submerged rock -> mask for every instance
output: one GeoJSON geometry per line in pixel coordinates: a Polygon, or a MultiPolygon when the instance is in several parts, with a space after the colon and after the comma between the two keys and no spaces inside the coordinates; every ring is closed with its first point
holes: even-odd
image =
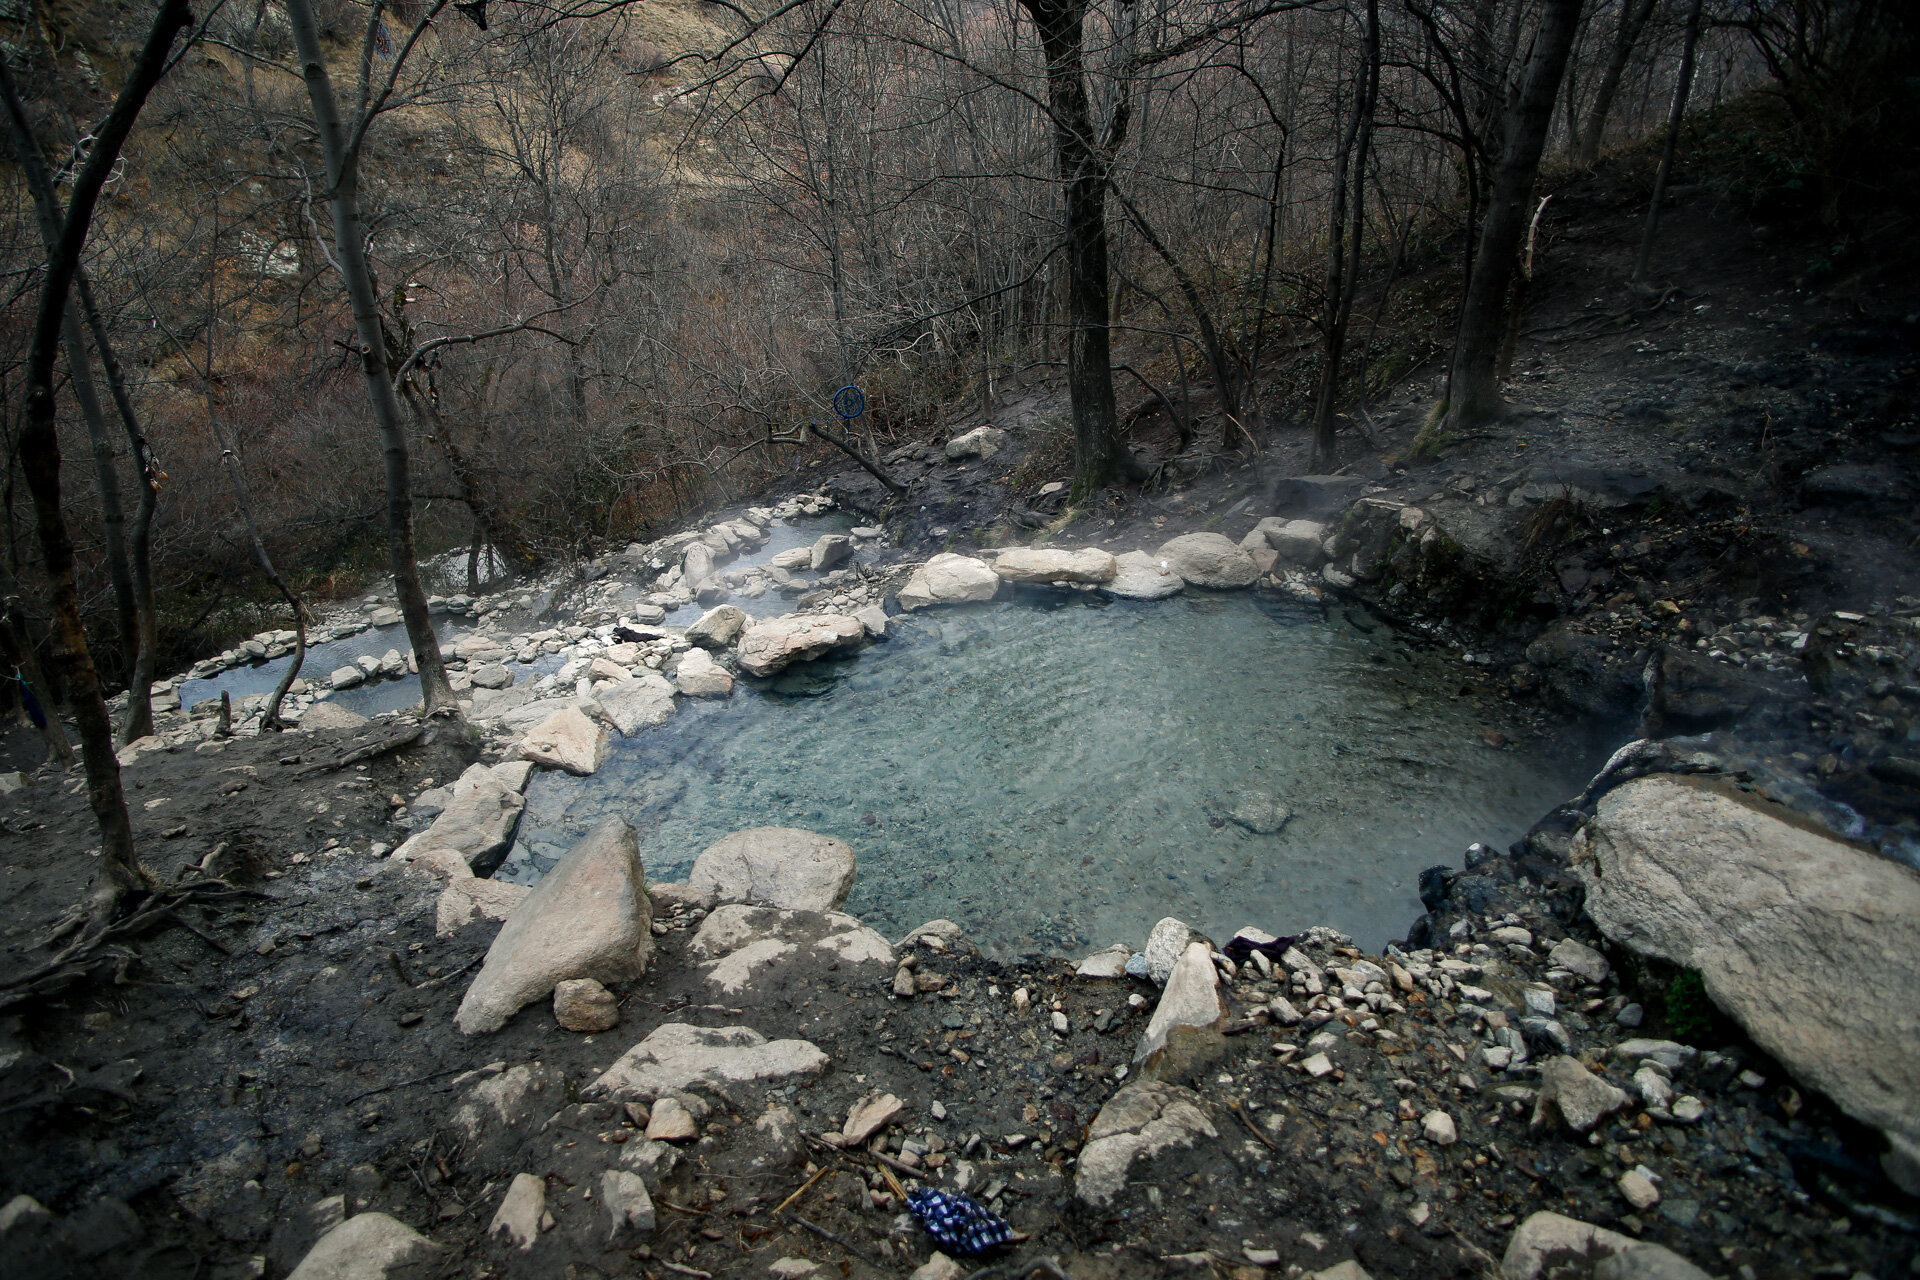
{"type": "MultiPolygon", "coordinates": [[[[1574,841],[1572,863],[1586,888],[1586,910],[1607,937],[1636,952],[1699,972],[1708,996],[1775,1059],[1854,1118],[1885,1132],[1897,1150],[1920,1150],[1920,1001],[1920,874],[1702,781],[1663,774],[1632,781],[1605,795],[1574,841]]],[[[1906,1177],[1897,1160],[1886,1165],[1890,1176],[1906,1177]]]]}
{"type": "Polygon", "coordinates": [[[369,723],[368,718],[331,702],[316,702],[298,716],[297,725],[302,731],[314,731],[338,729],[356,729],[369,723]]]}
{"type": "Polygon", "coordinates": [[[553,867],[503,925],[456,1014],[456,1025],[467,1036],[496,1030],[524,1005],[546,997],[564,979],[591,977],[605,984],[633,981],[643,975],[651,950],[651,908],[634,831],[622,818],[606,818],[553,867]]]}
{"type": "Polygon", "coordinates": [[[688,885],[722,903],[745,903],[794,910],[827,912],[839,908],[852,888],[857,861],[853,848],[838,840],[796,828],[762,827],[734,833],[708,847],[696,859],[689,874],[688,885]]]}
{"type": "Polygon", "coordinates": [[[933,557],[917,569],[898,593],[898,601],[902,609],[912,610],[938,605],[986,601],[992,599],[999,589],[1001,579],[990,566],[981,560],[952,553],[942,553],[933,557]]]}

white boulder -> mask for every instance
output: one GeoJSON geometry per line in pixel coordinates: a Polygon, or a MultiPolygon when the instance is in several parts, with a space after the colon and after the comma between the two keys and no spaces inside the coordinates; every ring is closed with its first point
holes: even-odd
{"type": "Polygon", "coordinates": [[[844,902],[855,878],[856,856],[851,847],[836,839],[795,828],[763,827],[736,832],[711,845],[697,857],[688,876],[688,885],[722,903],[746,903],[792,910],[832,912],[844,902]]]}
{"type": "Polygon", "coordinates": [[[898,593],[897,599],[902,609],[911,610],[937,605],[976,602],[993,599],[1002,580],[989,565],[978,559],[951,553],[942,553],[933,557],[918,568],[898,593]]]}

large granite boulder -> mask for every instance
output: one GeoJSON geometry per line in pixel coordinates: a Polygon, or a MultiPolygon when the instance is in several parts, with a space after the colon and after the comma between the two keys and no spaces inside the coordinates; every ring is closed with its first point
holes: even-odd
{"type": "Polygon", "coordinates": [[[844,903],[855,878],[856,857],[852,848],[839,840],[794,828],[764,827],[733,833],[707,848],[696,859],[689,874],[688,885],[722,903],[746,903],[792,910],[830,912],[844,903]]]}
{"type": "Polygon", "coordinates": [[[1047,548],[1011,548],[1002,552],[993,565],[996,574],[1004,581],[1023,583],[1107,583],[1115,577],[1117,570],[1115,556],[1096,548],[1088,548],[1077,551],[1047,548]]]}
{"type": "Polygon", "coordinates": [[[1834,838],[1783,809],[1766,807],[1720,783],[1660,774],[1632,781],[1606,794],[1574,841],[1570,860],[1586,887],[1586,910],[1609,939],[1636,952],[1699,971],[1709,998],[1798,1079],[1824,1093],[1853,1118],[1885,1132],[1893,1149],[1886,1171],[1904,1186],[1920,1171],[1920,999],[1920,873],[1834,838]]]}
{"type": "Polygon", "coordinates": [[[1162,544],[1156,554],[1190,585],[1219,589],[1232,589],[1250,586],[1260,575],[1259,565],[1246,550],[1218,533],[1194,533],[1175,537],[1162,544]]]}
{"type": "Polygon", "coordinates": [[[525,802],[518,790],[509,786],[483,762],[469,767],[452,786],[448,802],[428,829],[415,835],[401,845],[394,855],[400,861],[413,861],[431,850],[443,850],[458,855],[459,860],[469,866],[483,862],[509,847],[525,802]]]}
{"type": "Polygon", "coordinates": [[[913,610],[936,605],[978,602],[992,599],[999,589],[1001,579],[990,566],[978,559],[951,553],[943,553],[933,557],[918,568],[898,593],[897,599],[902,609],[913,610]]]}
{"type": "MultiPolygon", "coordinates": [[[[560,769],[580,777],[595,773],[604,760],[609,744],[608,733],[577,707],[569,706],[553,713],[528,730],[519,744],[519,750],[524,758],[537,764],[560,769]]],[[[609,686],[610,693],[619,686],[609,686]]]]}
{"type": "Polygon", "coordinates": [[[625,738],[649,728],[655,727],[671,718],[675,711],[674,688],[660,675],[644,668],[636,668],[631,679],[609,681],[595,686],[594,697],[604,715],[625,738]]]}
{"type": "Polygon", "coordinates": [[[786,617],[758,620],[745,630],[739,638],[737,657],[742,669],[751,675],[764,676],[774,674],[794,662],[814,659],[832,650],[857,643],[865,638],[865,628],[854,618],[837,614],[787,615],[786,617]]]}
{"type": "Polygon", "coordinates": [[[1177,1026],[1213,1028],[1223,1020],[1226,1012],[1218,991],[1218,976],[1211,958],[1211,946],[1203,940],[1189,943],[1172,969],[1158,1003],[1134,1055],[1135,1063],[1142,1062],[1166,1044],[1170,1032],[1177,1026]]]}
{"type": "Polygon", "coordinates": [[[1151,600],[1168,597],[1184,589],[1185,581],[1168,561],[1143,551],[1131,551],[1115,558],[1116,575],[1103,585],[1109,593],[1125,598],[1151,600]]]}
{"type": "Polygon", "coordinates": [[[749,622],[749,616],[739,606],[721,605],[707,611],[686,630],[686,638],[690,643],[706,648],[723,649],[733,642],[749,622]]]}
{"type": "Polygon", "coordinates": [[[652,912],[634,831],[624,820],[610,816],[563,857],[505,921],[457,1012],[456,1026],[467,1035],[496,1030],[524,1005],[547,998],[561,980],[591,977],[606,985],[634,981],[644,973],[652,948],[652,912]]]}

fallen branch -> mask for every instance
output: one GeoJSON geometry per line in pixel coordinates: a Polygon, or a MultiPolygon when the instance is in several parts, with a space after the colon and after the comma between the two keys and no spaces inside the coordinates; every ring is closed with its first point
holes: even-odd
{"type": "Polygon", "coordinates": [[[426,723],[418,723],[409,729],[383,740],[354,749],[331,761],[318,763],[297,771],[292,777],[303,778],[320,773],[336,771],[395,751],[414,743],[424,734],[427,727],[426,723]]]}
{"type": "Polygon", "coordinates": [[[842,1237],[797,1215],[789,1215],[800,1225],[825,1240],[839,1245],[861,1260],[878,1269],[881,1265],[864,1252],[842,1237]]]}

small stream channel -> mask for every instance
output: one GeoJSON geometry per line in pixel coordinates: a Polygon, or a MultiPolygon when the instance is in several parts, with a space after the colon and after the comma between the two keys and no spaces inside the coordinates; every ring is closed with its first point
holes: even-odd
{"type": "Polygon", "coordinates": [[[685,700],[669,724],[621,743],[593,778],[538,774],[503,878],[530,884],[603,815],[619,813],[637,826],[650,879],[682,879],[699,850],[734,830],[763,825],[799,826],[847,840],[861,860],[849,911],[894,936],[932,917],[952,917],[988,952],[1075,954],[1119,940],[1138,947],[1155,920],[1170,913],[1222,936],[1249,922],[1283,933],[1326,922],[1373,948],[1402,933],[1419,910],[1416,876],[1479,840],[1504,845],[1583,785],[1614,740],[1599,733],[1525,737],[1481,702],[1458,697],[1458,667],[1376,628],[1252,594],[1188,595],[1148,604],[1031,591],[1014,599],[896,620],[893,639],[850,658],[805,664],[719,703],[685,700]],[[1274,802],[1293,811],[1279,831],[1248,829],[1233,812],[1271,829],[1274,802]],[[1517,737],[1520,745],[1496,751],[1481,738],[1486,727],[1517,737]]]}

